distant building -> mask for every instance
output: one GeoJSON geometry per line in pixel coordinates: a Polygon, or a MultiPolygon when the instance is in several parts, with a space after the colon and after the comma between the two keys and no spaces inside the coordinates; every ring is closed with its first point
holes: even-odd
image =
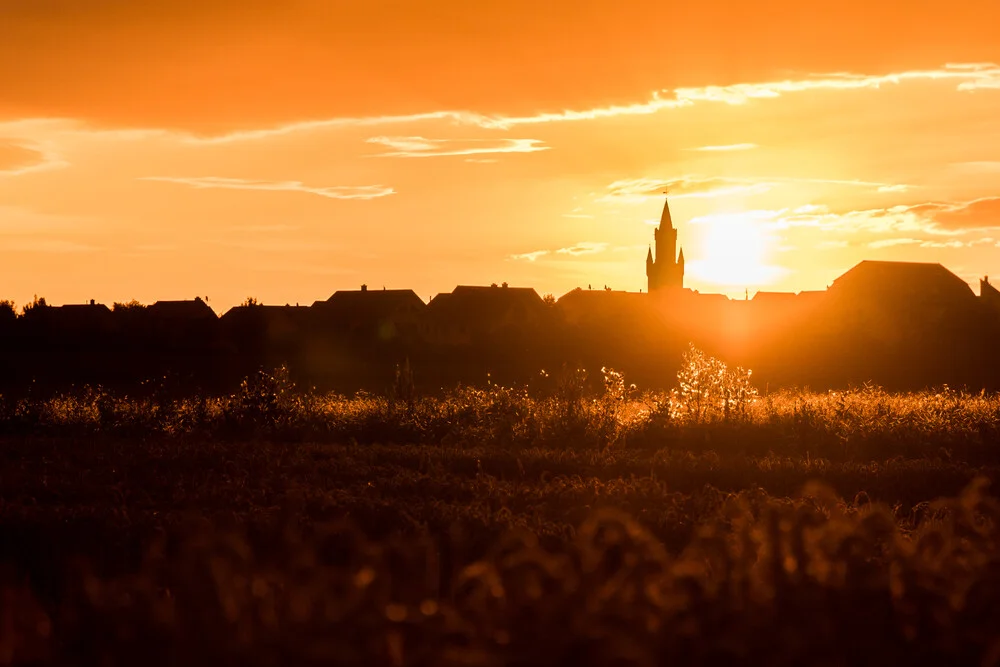
{"type": "Polygon", "coordinates": [[[52,325],[60,328],[67,332],[79,333],[84,331],[95,332],[106,332],[111,330],[113,325],[112,313],[105,304],[98,304],[93,299],[87,304],[72,304],[49,307],[48,314],[52,325]]]}
{"type": "Polygon", "coordinates": [[[419,334],[423,321],[424,312],[427,306],[413,290],[406,289],[386,290],[369,290],[366,284],[359,290],[339,290],[325,301],[316,301],[311,308],[318,318],[318,323],[323,330],[343,333],[368,340],[386,341],[399,338],[410,340],[419,334]]]}
{"type": "Polygon", "coordinates": [[[578,287],[557,299],[557,309],[564,321],[570,324],[579,324],[597,320],[604,321],[620,320],[636,313],[646,313],[649,309],[649,302],[646,295],[642,293],[611,290],[584,290],[578,287]]]}
{"type": "Polygon", "coordinates": [[[219,318],[211,307],[199,297],[192,300],[163,300],[157,301],[146,309],[148,316],[155,320],[178,322],[200,322],[215,321],[219,318]]]}
{"type": "Polygon", "coordinates": [[[678,254],[677,243],[678,232],[673,224],[669,208],[669,203],[665,200],[660,222],[654,233],[654,247],[649,250],[646,261],[646,272],[649,292],[673,288],[682,288],[684,281],[684,270],[685,262],[682,248],[678,254]]]}
{"type": "Polygon", "coordinates": [[[249,335],[262,335],[268,340],[290,340],[301,335],[309,314],[309,308],[304,306],[250,305],[242,305],[231,308],[220,319],[220,324],[224,333],[233,338],[249,335]]]}
{"type": "Polygon", "coordinates": [[[534,289],[511,287],[504,283],[500,286],[458,286],[450,293],[441,293],[434,297],[428,305],[428,314],[431,328],[429,338],[439,343],[469,343],[495,336],[502,331],[512,333],[528,330],[540,324],[550,309],[534,289]]]}

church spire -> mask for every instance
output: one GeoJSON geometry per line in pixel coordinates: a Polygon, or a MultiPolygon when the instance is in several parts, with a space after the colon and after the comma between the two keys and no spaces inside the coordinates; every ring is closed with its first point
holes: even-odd
{"type": "Polygon", "coordinates": [[[647,254],[646,265],[646,272],[648,280],[648,287],[650,292],[664,288],[683,288],[684,274],[684,259],[683,250],[678,248],[677,242],[678,230],[674,227],[668,201],[665,200],[659,226],[654,231],[655,255],[651,247],[647,254]]]}
{"type": "Polygon", "coordinates": [[[667,199],[665,199],[663,210],[661,215],[660,224],[660,228],[673,229],[673,225],[670,211],[669,207],[669,203],[667,199]]]}

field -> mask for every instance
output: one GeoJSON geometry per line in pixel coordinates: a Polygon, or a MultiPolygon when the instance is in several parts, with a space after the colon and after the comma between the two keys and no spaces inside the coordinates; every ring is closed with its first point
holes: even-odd
{"type": "Polygon", "coordinates": [[[674,393],[642,393],[613,371],[589,379],[577,371],[542,378],[530,389],[464,388],[437,397],[416,396],[404,368],[387,395],[337,396],[295,390],[281,371],[248,379],[238,393],[223,397],[117,396],[97,388],[1,402],[0,416],[0,664],[467,665],[1000,664],[1000,508],[988,485],[1000,469],[1000,397],[950,390],[893,396],[871,386],[843,392],[758,394],[745,374],[692,350],[674,393]]]}

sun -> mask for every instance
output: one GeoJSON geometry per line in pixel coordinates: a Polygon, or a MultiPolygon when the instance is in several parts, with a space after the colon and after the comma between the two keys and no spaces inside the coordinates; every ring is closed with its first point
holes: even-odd
{"type": "Polygon", "coordinates": [[[773,249],[774,237],[768,233],[764,212],[750,212],[710,214],[691,220],[692,228],[696,230],[695,247],[687,266],[690,275],[706,283],[741,290],[746,287],[767,285],[774,282],[785,270],[768,263],[768,258],[773,249]]]}

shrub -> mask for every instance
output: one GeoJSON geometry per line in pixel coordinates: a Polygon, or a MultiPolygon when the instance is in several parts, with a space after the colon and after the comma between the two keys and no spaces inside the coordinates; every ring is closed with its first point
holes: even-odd
{"type": "Polygon", "coordinates": [[[679,385],[677,397],[683,415],[695,422],[722,418],[727,420],[734,417],[746,418],[748,408],[756,398],[758,393],[751,383],[752,371],[740,367],[730,368],[722,361],[709,355],[690,344],[682,359],[681,367],[677,374],[679,385]]]}

